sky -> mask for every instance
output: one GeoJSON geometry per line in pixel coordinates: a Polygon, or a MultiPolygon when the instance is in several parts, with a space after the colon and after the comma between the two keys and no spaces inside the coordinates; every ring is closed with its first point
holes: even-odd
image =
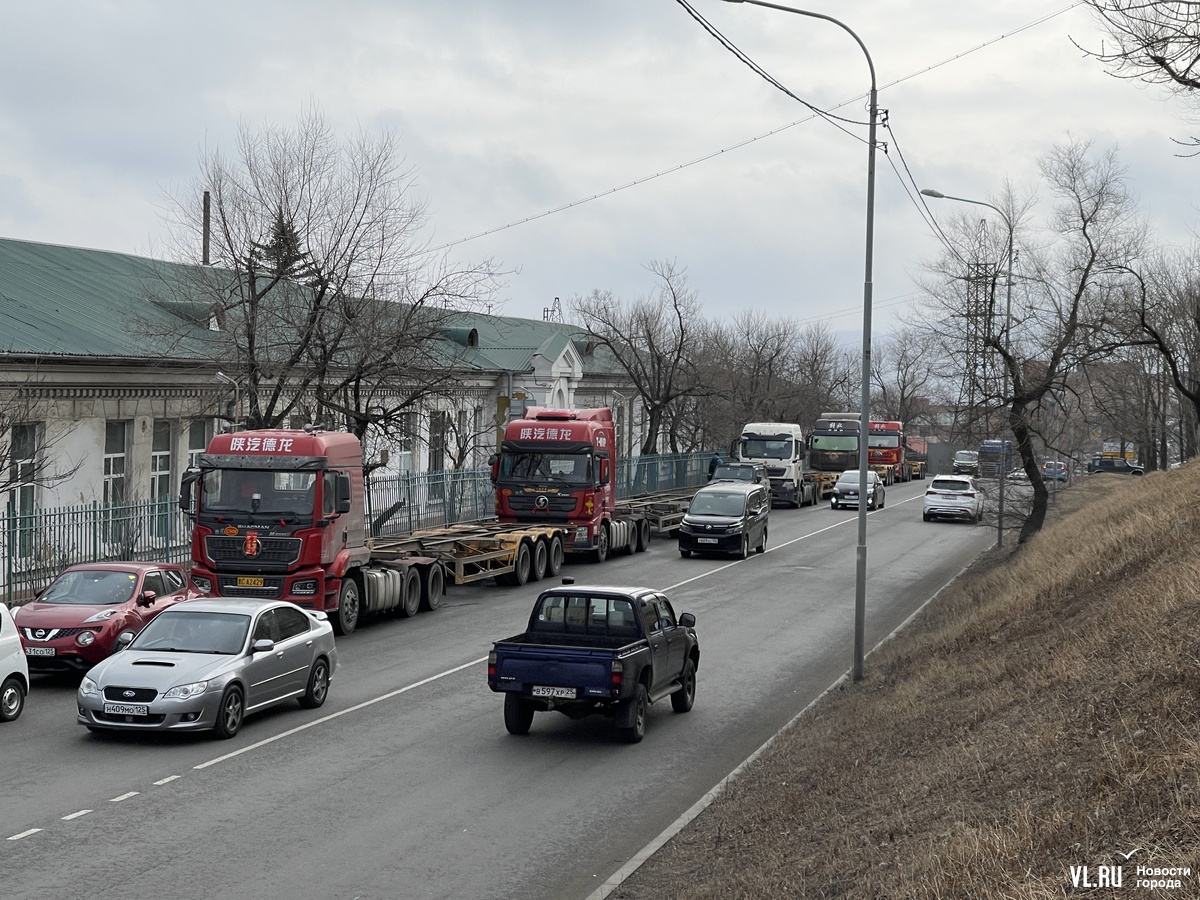
{"type": "MultiPolygon", "coordinates": [[[[840,19],[863,43],[832,22],[723,0],[689,0],[693,8],[752,60],[804,101],[852,121],[835,127],[762,79],[706,31],[677,0],[219,0],[40,2],[7,5],[0,96],[0,237],[150,255],[164,245],[166,199],[190,188],[206,149],[233,153],[239,126],[291,125],[314,103],[340,136],[393,132],[429,213],[427,241],[463,264],[490,257],[511,272],[491,312],[539,319],[558,297],[569,322],[571,299],[600,288],[628,301],[653,292],[649,263],[670,260],[685,271],[707,317],[723,320],[745,309],[862,334],[866,256],[867,156],[865,124],[870,55],[888,125],[878,135],[872,259],[873,333],[884,336],[916,312],[917,279],[941,249],[912,197],[919,187],[986,201],[997,201],[1006,181],[1023,190],[1038,186],[1038,163],[1054,146],[1074,137],[1117,151],[1159,242],[1190,243],[1200,213],[1193,192],[1200,160],[1183,158],[1176,142],[1199,132],[1180,103],[1154,88],[1115,78],[1072,44],[1098,49],[1104,37],[1086,7],[1071,0],[813,0],[804,8],[840,19]]],[[[930,200],[938,220],[988,211],[945,200],[930,200]]],[[[1048,217],[1051,203],[1043,189],[1038,211],[1048,217]]]]}

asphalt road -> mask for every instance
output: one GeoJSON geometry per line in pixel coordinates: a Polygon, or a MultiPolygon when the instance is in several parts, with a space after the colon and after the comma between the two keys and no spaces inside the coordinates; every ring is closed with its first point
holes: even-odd
{"type": "MultiPolygon", "coordinates": [[[[771,512],[769,551],[746,560],[681,558],[672,541],[655,541],[647,553],[563,568],[580,583],[643,584],[665,589],[678,612],[694,612],[702,649],[694,711],[678,716],[665,701],[652,708],[644,742],[626,746],[603,717],[572,722],[558,713],[538,714],[528,737],[509,736],[503,727],[501,698],[485,688],[485,660],[491,641],[522,631],[538,588],[452,587],[443,609],[409,620],[386,618],[365,622],[355,634],[339,640],[340,665],[325,707],[311,712],[293,705],[250,719],[235,739],[224,742],[201,736],[93,736],[74,723],[74,682],[37,679],[25,713],[17,723],[0,726],[0,892],[6,900],[283,898],[585,898],[851,666],[858,515],[822,507],[771,512]]],[[[995,539],[994,527],[920,521],[924,481],[889,488],[886,508],[870,514],[868,532],[867,647],[879,642],[995,539]]]]}

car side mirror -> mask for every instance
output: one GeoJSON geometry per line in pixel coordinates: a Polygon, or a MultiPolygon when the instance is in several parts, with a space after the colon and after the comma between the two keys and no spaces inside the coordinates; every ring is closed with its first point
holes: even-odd
{"type": "Polygon", "coordinates": [[[251,649],[252,653],[270,652],[274,649],[275,643],[272,639],[258,639],[253,642],[251,649]]]}
{"type": "Polygon", "coordinates": [[[689,628],[696,626],[696,618],[694,614],[688,613],[684,613],[679,616],[679,625],[689,628]]]}
{"type": "Polygon", "coordinates": [[[113,652],[118,652],[126,649],[133,640],[136,635],[133,631],[126,630],[119,633],[115,639],[113,647],[113,652]]]}
{"type": "Polygon", "coordinates": [[[151,590],[146,590],[141,593],[136,602],[139,607],[148,607],[155,604],[157,593],[151,590]]]}

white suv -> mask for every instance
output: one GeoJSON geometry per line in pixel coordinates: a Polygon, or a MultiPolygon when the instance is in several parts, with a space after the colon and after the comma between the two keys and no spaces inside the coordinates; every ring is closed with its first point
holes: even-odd
{"type": "Polygon", "coordinates": [[[928,522],[936,518],[956,518],[974,522],[982,522],[982,496],[977,488],[973,477],[966,475],[946,475],[934,477],[925,493],[923,515],[923,520],[928,522]]]}
{"type": "Polygon", "coordinates": [[[24,650],[10,611],[5,603],[0,600],[0,722],[12,721],[19,717],[24,707],[29,687],[29,673],[24,650]]]}

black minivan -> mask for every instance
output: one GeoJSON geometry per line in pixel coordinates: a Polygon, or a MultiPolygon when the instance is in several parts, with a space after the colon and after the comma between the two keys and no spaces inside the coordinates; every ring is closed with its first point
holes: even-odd
{"type": "Polygon", "coordinates": [[[771,495],[765,484],[725,481],[711,483],[696,492],[678,529],[679,550],[682,557],[688,557],[693,553],[731,553],[742,559],[746,559],[752,547],[759,553],[766,552],[771,495]]]}

